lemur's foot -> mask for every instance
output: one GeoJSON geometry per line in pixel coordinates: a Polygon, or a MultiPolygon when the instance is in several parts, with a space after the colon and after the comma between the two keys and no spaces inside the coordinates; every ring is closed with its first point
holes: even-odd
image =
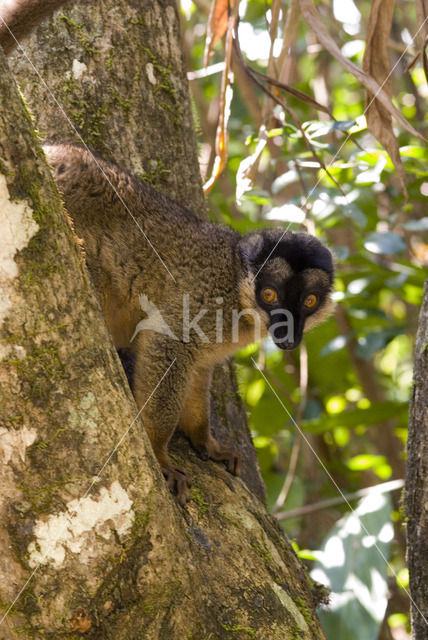
{"type": "Polygon", "coordinates": [[[162,472],[166,480],[168,488],[172,493],[176,493],[179,504],[183,507],[190,499],[190,482],[185,472],[181,468],[170,466],[162,466],[162,472]]]}
{"type": "Polygon", "coordinates": [[[211,436],[208,441],[202,444],[193,445],[199,456],[204,460],[211,459],[218,462],[223,462],[225,465],[227,470],[234,475],[240,475],[241,463],[241,456],[234,448],[221,445],[220,443],[211,436]]]}

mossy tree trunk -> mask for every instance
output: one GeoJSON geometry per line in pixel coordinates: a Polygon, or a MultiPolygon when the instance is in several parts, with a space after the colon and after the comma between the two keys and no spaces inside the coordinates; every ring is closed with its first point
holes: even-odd
{"type": "Polygon", "coordinates": [[[426,640],[428,627],[428,279],[425,283],[423,302],[420,313],[415,349],[413,392],[411,401],[407,453],[406,494],[407,538],[407,551],[409,570],[411,600],[412,640],[426,640]]]}
{"type": "MultiPolygon", "coordinates": [[[[7,241],[1,248],[0,276],[5,293],[0,303],[1,410],[0,445],[1,520],[0,541],[0,606],[7,615],[0,626],[0,638],[63,638],[183,640],[208,638],[322,639],[306,574],[263,504],[261,482],[230,365],[217,368],[212,396],[213,422],[220,439],[237,444],[244,453],[244,481],[231,477],[219,464],[200,462],[183,439],[177,438],[173,449],[193,480],[191,503],[182,510],[168,492],[140,420],[135,420],[137,411],[87,276],[81,253],[70,230],[32,128],[3,56],[0,60],[0,184],[1,220],[7,241]]],[[[95,3],[81,2],[65,13],[60,12],[39,29],[26,49],[31,65],[21,53],[11,63],[43,138],[56,141],[81,141],[149,180],[160,190],[204,213],[175,3],[171,2],[104,1],[95,3]]]]}

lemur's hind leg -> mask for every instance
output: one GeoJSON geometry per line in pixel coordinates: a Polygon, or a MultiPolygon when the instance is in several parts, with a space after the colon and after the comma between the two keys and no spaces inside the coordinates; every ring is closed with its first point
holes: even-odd
{"type": "Polygon", "coordinates": [[[195,366],[192,371],[188,381],[188,385],[179,423],[180,429],[187,435],[195,449],[202,458],[206,459],[210,458],[216,461],[225,462],[227,470],[235,475],[239,475],[241,462],[239,454],[235,449],[221,445],[211,434],[209,419],[209,390],[211,379],[212,367],[199,367],[195,366]]]}
{"type": "Polygon", "coordinates": [[[135,369],[133,383],[133,390],[143,423],[150,439],[154,452],[158,460],[170,490],[177,493],[179,504],[184,505],[190,498],[189,492],[190,482],[184,470],[174,465],[168,454],[168,443],[178,423],[183,403],[185,382],[188,377],[191,366],[191,358],[184,348],[177,348],[177,342],[172,342],[171,338],[150,331],[143,333],[136,337],[134,346],[135,358],[135,369]]]}

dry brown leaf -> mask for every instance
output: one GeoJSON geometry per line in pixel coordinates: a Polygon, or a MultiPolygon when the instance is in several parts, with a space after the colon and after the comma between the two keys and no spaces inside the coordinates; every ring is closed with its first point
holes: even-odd
{"type": "Polygon", "coordinates": [[[312,1],[313,0],[299,0],[302,14],[307,22],[316,34],[319,41],[341,64],[345,68],[353,74],[365,87],[370,92],[375,95],[377,100],[382,103],[386,110],[409,132],[416,137],[424,141],[425,139],[404,117],[394,105],[385,91],[378,82],[349,60],[342,54],[338,46],[328,32],[321,19],[312,1]]]}
{"type": "Polygon", "coordinates": [[[221,98],[221,107],[217,129],[215,145],[216,151],[216,156],[214,162],[212,173],[209,179],[203,186],[203,190],[205,195],[209,194],[212,188],[226,166],[228,153],[228,122],[230,114],[230,106],[233,95],[233,91],[230,80],[228,80],[221,98]]]}
{"type": "Polygon", "coordinates": [[[225,67],[223,71],[220,98],[220,110],[215,142],[216,152],[216,156],[211,176],[207,182],[203,185],[203,190],[205,194],[209,193],[226,165],[228,152],[228,122],[230,114],[230,106],[233,94],[232,83],[233,85],[233,75],[231,71],[231,60],[233,45],[233,33],[238,18],[239,4],[239,0],[237,0],[234,5],[233,13],[228,17],[228,23],[225,50],[225,67]]]}
{"type": "Polygon", "coordinates": [[[293,58],[290,54],[291,50],[295,43],[298,33],[300,18],[300,11],[298,3],[298,0],[290,0],[286,17],[283,34],[281,52],[277,61],[278,79],[287,84],[290,79],[293,66],[293,58]]]}
{"type": "MultiPolygon", "coordinates": [[[[374,79],[384,86],[385,91],[389,93],[389,82],[384,82],[390,73],[390,66],[388,54],[388,46],[395,0],[373,0],[370,14],[366,44],[366,48],[363,61],[363,70],[374,79]]],[[[399,152],[399,145],[393,130],[391,113],[385,107],[372,93],[368,91],[365,111],[368,129],[383,146],[390,156],[396,168],[402,187],[407,199],[407,191],[405,183],[405,174],[399,152]]]]}
{"type": "Polygon", "coordinates": [[[229,7],[233,8],[233,0],[213,0],[211,6],[210,12],[207,25],[207,32],[204,56],[204,65],[207,66],[214,46],[223,36],[227,30],[229,18],[229,7]]]}
{"type": "Polygon", "coordinates": [[[252,189],[259,165],[262,153],[267,143],[267,135],[263,124],[261,130],[259,133],[259,139],[255,151],[249,156],[243,159],[241,162],[236,175],[236,203],[240,203],[244,194],[248,191],[252,189]]]}

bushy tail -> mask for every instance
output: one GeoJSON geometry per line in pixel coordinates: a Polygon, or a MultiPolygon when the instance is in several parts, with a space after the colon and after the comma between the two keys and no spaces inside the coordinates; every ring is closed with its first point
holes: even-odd
{"type": "Polygon", "coordinates": [[[115,164],[104,160],[95,153],[91,152],[80,146],[61,144],[47,144],[43,146],[48,162],[51,167],[55,181],[63,197],[66,208],[75,220],[83,215],[90,218],[97,214],[112,216],[122,216],[129,210],[141,210],[141,193],[144,188],[136,178],[125,172],[115,164]]]}

